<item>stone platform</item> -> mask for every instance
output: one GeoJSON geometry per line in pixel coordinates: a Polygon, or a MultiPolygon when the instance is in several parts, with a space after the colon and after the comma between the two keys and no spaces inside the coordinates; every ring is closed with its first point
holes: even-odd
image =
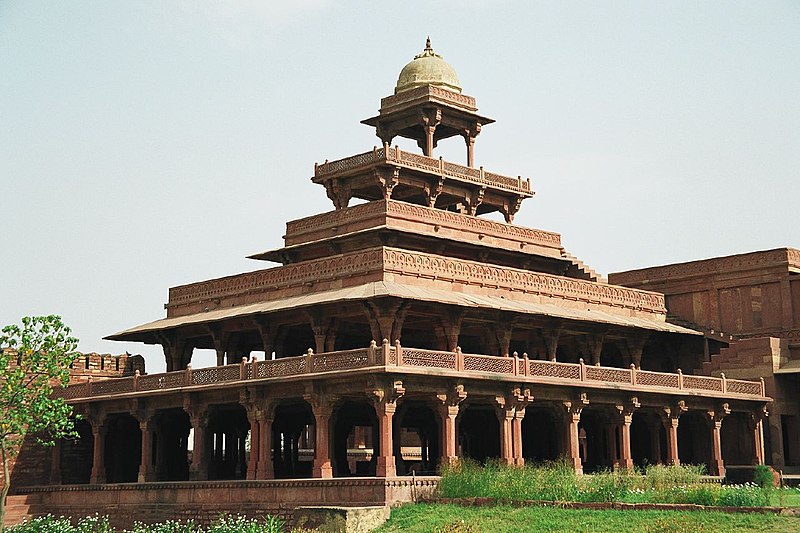
{"type": "Polygon", "coordinates": [[[246,481],[136,483],[20,488],[14,497],[20,506],[25,505],[28,517],[50,514],[76,517],[95,514],[108,515],[114,528],[130,528],[135,521],[153,523],[170,519],[193,520],[206,525],[223,513],[240,514],[255,518],[268,514],[278,516],[291,525],[294,519],[294,509],[303,506],[372,507],[398,504],[430,496],[438,481],[438,476],[424,477],[301,479],[246,481]]]}

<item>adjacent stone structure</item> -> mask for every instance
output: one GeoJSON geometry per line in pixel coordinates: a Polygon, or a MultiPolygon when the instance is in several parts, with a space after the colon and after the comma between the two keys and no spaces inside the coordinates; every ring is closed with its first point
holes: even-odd
{"type": "MultiPolygon", "coordinates": [[[[769,463],[785,472],[800,473],[800,249],[782,248],[610,274],[610,281],[627,286],[659,291],[665,294],[671,322],[685,325],[704,332],[705,356],[694,371],[709,375],[724,375],[740,379],[764,379],[766,393],[775,399],[770,409],[769,430],[765,432],[766,458],[769,463]]],[[[736,428],[727,423],[725,429],[733,433],[742,432],[746,426],[736,428]]]]}

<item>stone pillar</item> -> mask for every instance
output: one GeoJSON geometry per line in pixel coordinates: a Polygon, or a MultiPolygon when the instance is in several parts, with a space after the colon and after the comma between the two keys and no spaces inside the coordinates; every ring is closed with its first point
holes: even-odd
{"type": "Polygon", "coordinates": [[[312,476],[318,478],[332,478],[332,468],[330,456],[330,446],[329,441],[330,425],[330,421],[333,409],[329,402],[323,399],[319,398],[314,401],[310,401],[315,419],[315,455],[312,470],[312,476]]]}
{"type": "Polygon", "coordinates": [[[474,136],[468,134],[465,136],[465,140],[467,151],[467,166],[473,169],[474,165],[474,150],[475,140],[476,140],[474,136]]]}
{"type": "Polygon", "coordinates": [[[513,436],[514,458],[514,464],[517,466],[524,466],[524,461],[522,443],[522,421],[525,416],[525,409],[516,408],[515,410],[512,429],[513,436]]]}
{"type": "Polygon", "coordinates": [[[198,411],[188,412],[194,433],[193,446],[192,462],[190,466],[190,479],[196,481],[207,480],[209,476],[208,453],[208,445],[210,440],[207,429],[209,420],[208,411],[198,411]]]}
{"type": "Polygon", "coordinates": [[[250,454],[247,463],[246,479],[250,480],[257,479],[258,465],[259,459],[261,455],[260,450],[262,439],[260,433],[261,425],[258,419],[258,413],[256,409],[248,410],[248,417],[250,425],[250,454]]]}
{"type": "Polygon", "coordinates": [[[270,479],[274,478],[274,469],[272,457],[272,426],[274,418],[274,414],[270,409],[265,409],[262,418],[258,421],[259,427],[259,436],[260,440],[259,447],[259,455],[257,467],[257,479],[270,479]]]}
{"type": "Polygon", "coordinates": [[[584,404],[580,402],[567,401],[563,403],[565,410],[565,418],[567,426],[567,438],[565,454],[567,459],[579,475],[583,473],[582,462],[580,453],[579,428],[580,418],[584,404]]]}
{"type": "Polygon", "coordinates": [[[542,335],[547,351],[547,359],[555,363],[557,359],[557,352],[558,342],[560,335],[560,329],[556,328],[542,329],[542,335]]]}
{"type": "Polygon", "coordinates": [[[754,454],[754,464],[759,465],[764,465],[764,449],[763,426],[763,419],[759,417],[754,417],[753,424],[754,454]]]}
{"type": "Polygon", "coordinates": [[[216,366],[224,366],[225,364],[225,350],[223,349],[216,349],[216,366]]]}
{"type": "Polygon", "coordinates": [[[508,406],[504,398],[497,398],[497,412],[500,428],[500,460],[503,464],[514,465],[514,460],[513,437],[512,426],[514,415],[514,411],[513,407],[508,406]]]}
{"type": "Polygon", "coordinates": [[[721,444],[721,427],[723,419],[730,411],[726,403],[718,409],[713,411],[707,411],[706,414],[710,422],[712,443],[711,450],[711,456],[709,466],[709,474],[717,476],[725,476],[726,471],[722,457],[721,444]]]}
{"type": "Polygon", "coordinates": [[[442,446],[441,450],[442,454],[441,461],[442,466],[453,464],[457,459],[457,445],[456,420],[459,410],[459,405],[442,405],[440,410],[442,433],[442,446]]]}
{"type": "Polygon", "coordinates": [[[93,436],[93,459],[92,468],[90,476],[90,484],[100,484],[105,483],[106,479],[104,451],[105,453],[105,441],[107,429],[103,415],[91,420],[90,418],[93,436]]]}
{"type": "Polygon", "coordinates": [[[631,449],[631,443],[630,432],[632,420],[632,413],[628,412],[624,412],[621,416],[619,425],[620,435],[620,445],[618,467],[624,469],[633,469],[633,463],[631,449]]]}
{"type": "Polygon", "coordinates": [[[153,458],[153,416],[149,413],[138,415],[141,438],[141,458],[138,476],[138,482],[141,483],[155,481],[153,458]]]}
{"type": "Polygon", "coordinates": [[[676,416],[667,416],[663,421],[667,436],[667,465],[680,465],[680,462],[678,450],[678,428],[679,418],[676,416]]]}
{"type": "Polygon", "coordinates": [[[440,466],[451,465],[457,460],[457,444],[456,421],[459,411],[459,405],[467,398],[467,393],[463,385],[459,384],[448,391],[437,394],[437,398],[439,402],[439,412],[441,419],[441,455],[440,466]]]}
{"type": "Polygon", "coordinates": [[[379,477],[392,477],[396,475],[396,470],[392,432],[393,428],[392,422],[394,413],[396,409],[396,403],[383,401],[376,405],[376,409],[378,416],[379,440],[379,452],[376,465],[376,475],[379,477]]]}

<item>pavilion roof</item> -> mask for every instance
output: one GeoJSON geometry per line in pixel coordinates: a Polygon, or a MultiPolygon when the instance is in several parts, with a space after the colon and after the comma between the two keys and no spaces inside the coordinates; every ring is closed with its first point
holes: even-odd
{"type": "Polygon", "coordinates": [[[153,333],[184,326],[216,322],[229,319],[329,303],[370,299],[381,297],[393,297],[473,308],[498,310],[577,321],[613,325],[662,332],[696,335],[703,335],[700,332],[657,319],[617,315],[599,310],[559,306],[559,305],[516,300],[504,297],[472,294],[420,287],[385,281],[377,281],[356,286],[227,308],[157,320],[107,336],[108,340],[140,341],[154,343],[153,333]]]}

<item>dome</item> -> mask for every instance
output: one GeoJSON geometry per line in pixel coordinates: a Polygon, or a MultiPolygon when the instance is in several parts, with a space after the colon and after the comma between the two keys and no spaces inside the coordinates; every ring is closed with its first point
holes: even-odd
{"type": "Polygon", "coordinates": [[[455,70],[439,55],[435,53],[431,47],[430,39],[428,38],[423,52],[417,56],[401,70],[395,89],[395,94],[425,85],[436,85],[456,92],[461,93],[461,86],[455,70]]]}

